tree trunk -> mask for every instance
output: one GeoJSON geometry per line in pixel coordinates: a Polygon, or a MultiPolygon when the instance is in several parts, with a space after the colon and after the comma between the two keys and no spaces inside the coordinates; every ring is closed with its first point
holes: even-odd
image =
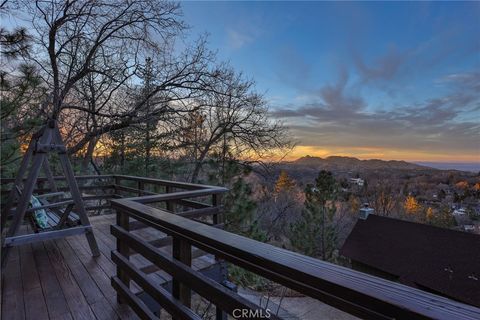
{"type": "Polygon", "coordinates": [[[88,174],[88,166],[91,162],[93,158],[93,152],[94,152],[97,141],[98,141],[97,138],[93,138],[89,141],[88,145],[87,150],[82,161],[81,166],[81,174],[88,174]]]}
{"type": "Polygon", "coordinates": [[[210,148],[211,144],[208,144],[201,153],[199,159],[196,160],[194,171],[193,171],[191,179],[191,183],[195,183],[197,182],[200,171],[203,164],[203,162],[210,148]]]}

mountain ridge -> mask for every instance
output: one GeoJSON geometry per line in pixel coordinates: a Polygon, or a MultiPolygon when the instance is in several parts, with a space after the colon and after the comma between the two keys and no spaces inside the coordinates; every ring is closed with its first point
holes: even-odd
{"type": "Polygon", "coordinates": [[[408,162],[401,160],[386,160],[374,159],[362,160],[354,157],[340,156],[331,156],[324,158],[308,155],[286,163],[288,164],[311,167],[320,167],[331,170],[334,169],[387,169],[408,170],[438,170],[430,167],[408,162]]]}

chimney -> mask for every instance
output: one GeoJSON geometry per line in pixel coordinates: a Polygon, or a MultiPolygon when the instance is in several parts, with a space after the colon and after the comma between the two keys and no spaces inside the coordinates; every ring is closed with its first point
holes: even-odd
{"type": "Polygon", "coordinates": [[[369,215],[374,213],[374,209],[369,207],[369,205],[368,203],[364,203],[362,208],[360,208],[359,213],[359,219],[365,220],[367,219],[369,215]]]}

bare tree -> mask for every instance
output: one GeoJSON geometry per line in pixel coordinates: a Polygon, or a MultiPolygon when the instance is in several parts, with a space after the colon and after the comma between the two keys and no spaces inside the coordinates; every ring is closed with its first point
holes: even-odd
{"type": "Polygon", "coordinates": [[[207,92],[197,101],[197,105],[202,105],[188,122],[183,135],[183,142],[192,147],[194,167],[190,181],[194,182],[198,179],[201,169],[210,152],[215,152],[225,158],[227,152],[234,155],[236,159],[247,161],[257,160],[275,152],[290,148],[292,144],[286,134],[285,127],[277,121],[272,120],[269,116],[266,102],[262,95],[256,92],[253,81],[245,80],[241,74],[235,73],[232,69],[224,67],[221,71],[220,79],[212,90],[207,92]]]}
{"type": "Polygon", "coordinates": [[[374,183],[369,183],[367,191],[367,198],[372,208],[374,208],[376,214],[384,216],[390,216],[399,211],[397,209],[400,199],[400,195],[399,191],[394,188],[391,181],[378,180],[374,183]]]}
{"type": "MultiPolygon", "coordinates": [[[[202,39],[179,56],[156,56],[152,62],[152,72],[155,76],[151,79],[148,92],[139,89],[139,85],[126,86],[120,90],[120,97],[106,112],[96,111],[96,115],[105,119],[104,124],[92,130],[84,132],[82,138],[75,141],[68,150],[73,153],[82,149],[92,138],[101,136],[106,133],[145,123],[149,121],[153,122],[162,120],[167,121],[174,115],[182,115],[195,109],[186,106],[187,102],[200,96],[212,88],[214,83],[218,81],[219,73],[211,66],[215,56],[205,48],[205,40],[202,39]],[[143,91],[141,95],[137,93],[143,91]]],[[[64,108],[91,113],[88,109],[77,105],[68,105],[64,108]]],[[[139,64],[138,68],[146,68],[139,64]]]]}
{"type": "Polygon", "coordinates": [[[132,75],[135,71],[142,53],[142,49],[163,50],[162,44],[178,33],[184,26],[178,19],[179,7],[176,3],[164,1],[144,0],[90,1],[86,0],[56,1],[21,1],[13,2],[18,5],[17,9],[24,10],[32,16],[31,23],[35,31],[31,35],[37,51],[31,58],[44,72],[45,82],[49,84],[52,94],[51,109],[51,117],[56,118],[65,105],[69,103],[70,94],[74,86],[83,78],[91,73],[100,73],[112,77],[117,74],[119,66],[128,71],[128,75],[132,75]],[[102,60],[116,61],[115,65],[105,63],[100,69],[97,62],[102,60]]]}
{"type": "MultiPolygon", "coordinates": [[[[216,65],[215,55],[207,49],[203,38],[179,52],[174,40],[186,28],[180,17],[179,5],[173,2],[158,0],[106,0],[102,1],[74,0],[33,1],[18,0],[7,3],[8,10],[15,9],[26,13],[31,17],[32,31],[30,35],[32,53],[24,56],[25,60],[35,64],[40,71],[39,75],[47,88],[41,113],[47,117],[59,120],[66,137],[69,153],[84,151],[84,169],[91,158],[98,140],[105,134],[131,127],[142,127],[145,123],[158,124],[166,129],[161,134],[170,136],[183,131],[178,124],[186,114],[198,113],[204,119],[205,131],[195,138],[193,151],[195,165],[191,180],[196,181],[205,160],[213,152],[220,150],[225,160],[227,152],[245,160],[257,159],[275,150],[289,147],[283,125],[269,119],[267,105],[262,95],[255,92],[253,82],[245,79],[224,65],[216,65]],[[140,84],[142,73],[147,67],[151,76],[142,91],[140,84]],[[151,57],[146,65],[146,57],[151,57]]],[[[172,147],[186,147],[189,142],[173,141],[172,147]]],[[[151,157],[152,150],[149,146],[147,158],[151,157]]]]}

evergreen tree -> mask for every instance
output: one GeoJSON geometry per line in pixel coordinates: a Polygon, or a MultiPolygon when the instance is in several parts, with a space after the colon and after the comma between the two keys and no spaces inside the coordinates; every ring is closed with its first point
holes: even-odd
{"type": "Polygon", "coordinates": [[[337,240],[337,232],[333,222],[336,211],[335,203],[337,198],[338,190],[338,186],[331,172],[321,170],[315,181],[315,185],[308,185],[306,189],[306,194],[305,207],[301,215],[300,219],[291,225],[291,230],[292,234],[291,241],[292,246],[298,251],[310,256],[319,257],[327,261],[332,260],[337,240]]]}
{"type": "Polygon", "coordinates": [[[434,225],[434,226],[446,228],[450,228],[456,225],[456,223],[454,218],[449,207],[445,206],[429,217],[431,218],[427,220],[428,224],[434,225]]]}
{"type": "Polygon", "coordinates": [[[1,101],[0,116],[1,122],[0,126],[1,144],[1,171],[3,177],[16,175],[17,163],[21,157],[21,151],[25,150],[31,135],[41,123],[43,114],[40,106],[47,100],[46,89],[37,69],[29,63],[20,62],[19,58],[29,56],[31,39],[25,28],[19,28],[9,31],[0,27],[0,51],[1,59],[13,63],[3,63],[0,70],[0,83],[1,101]]]}

